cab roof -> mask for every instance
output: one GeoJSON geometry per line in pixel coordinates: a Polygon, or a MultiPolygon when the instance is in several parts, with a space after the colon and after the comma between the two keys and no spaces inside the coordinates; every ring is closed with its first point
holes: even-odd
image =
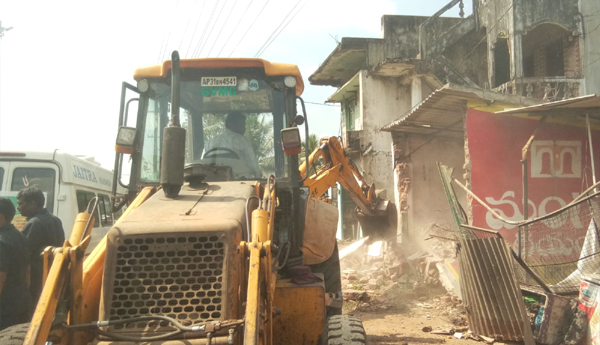
{"type": "MultiPolygon", "coordinates": [[[[304,85],[301,74],[296,64],[272,63],[263,59],[253,58],[203,58],[201,59],[181,59],[180,64],[181,68],[199,68],[209,69],[254,67],[263,68],[267,76],[294,76],[296,80],[296,95],[300,96],[304,89],[304,85]]],[[[133,76],[136,81],[142,78],[165,77],[171,68],[171,60],[165,60],[162,65],[157,65],[146,67],[136,69],[133,76]]]]}

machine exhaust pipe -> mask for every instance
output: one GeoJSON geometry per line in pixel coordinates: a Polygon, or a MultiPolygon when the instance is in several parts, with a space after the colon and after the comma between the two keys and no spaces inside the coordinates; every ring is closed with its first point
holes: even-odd
{"type": "Polygon", "coordinates": [[[171,115],[169,125],[163,130],[163,143],[161,157],[161,175],[160,180],[164,193],[167,198],[177,198],[183,184],[184,175],[186,130],[181,127],[179,110],[180,106],[180,59],[178,51],[173,51],[171,58],[171,74],[172,78],[171,87],[171,115]]]}

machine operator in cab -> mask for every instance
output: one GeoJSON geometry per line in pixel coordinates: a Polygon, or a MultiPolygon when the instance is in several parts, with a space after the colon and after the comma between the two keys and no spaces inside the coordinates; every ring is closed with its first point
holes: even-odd
{"type": "Polygon", "coordinates": [[[214,160],[217,162],[224,159],[230,159],[239,160],[238,164],[231,164],[234,176],[237,178],[243,177],[248,178],[258,178],[262,177],[262,173],[260,169],[251,144],[248,138],[244,136],[246,129],[246,119],[245,115],[239,112],[232,112],[227,115],[225,122],[225,128],[224,132],[216,136],[209,141],[203,157],[204,160],[214,160]]]}

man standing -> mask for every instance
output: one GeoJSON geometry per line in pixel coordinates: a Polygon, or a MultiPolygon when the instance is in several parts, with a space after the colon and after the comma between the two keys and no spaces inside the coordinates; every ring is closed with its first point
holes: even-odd
{"type": "Polygon", "coordinates": [[[15,208],[12,202],[8,199],[0,197],[0,331],[8,327],[30,321],[32,306],[31,296],[28,292],[29,286],[29,257],[25,239],[22,233],[13,226],[11,222],[15,214],[15,208]]]}
{"type": "Polygon", "coordinates": [[[35,306],[42,292],[43,284],[43,259],[42,254],[45,248],[49,246],[62,247],[65,240],[64,231],[60,219],[52,215],[44,208],[45,202],[45,197],[42,191],[34,187],[29,187],[21,190],[17,195],[17,201],[18,209],[23,216],[27,217],[28,221],[22,231],[25,237],[28,248],[30,252],[31,276],[31,284],[30,288],[32,300],[35,306]]]}

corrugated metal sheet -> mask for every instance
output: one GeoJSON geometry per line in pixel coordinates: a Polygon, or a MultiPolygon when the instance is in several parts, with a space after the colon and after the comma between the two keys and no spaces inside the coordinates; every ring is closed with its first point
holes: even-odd
{"type": "Polygon", "coordinates": [[[408,112],[397,120],[381,128],[382,131],[398,131],[418,134],[433,135],[444,133],[446,135],[462,138],[464,135],[463,118],[467,112],[467,100],[482,100],[504,104],[527,105],[535,104],[540,101],[517,96],[504,94],[487,90],[473,88],[451,84],[448,84],[443,87],[435,91],[408,112]]]}
{"type": "Polygon", "coordinates": [[[408,113],[403,116],[399,119],[381,128],[382,131],[399,131],[420,134],[431,134],[438,131],[444,130],[451,133],[456,131],[455,135],[459,137],[464,137],[462,120],[467,110],[467,99],[455,97],[453,90],[443,88],[434,92],[416,106],[408,113]]]}
{"type": "Polygon", "coordinates": [[[460,239],[459,263],[461,288],[471,330],[476,334],[492,337],[498,340],[504,340],[525,341],[526,345],[535,344],[529,320],[526,313],[524,301],[515,277],[512,261],[507,243],[501,238],[487,238],[483,239],[460,239]]]}
{"type": "Polygon", "coordinates": [[[514,114],[525,113],[542,112],[552,110],[562,110],[569,109],[574,110],[579,109],[600,108],[600,97],[594,94],[590,95],[584,96],[569,99],[536,105],[506,110],[497,112],[499,114],[514,114]]]}

